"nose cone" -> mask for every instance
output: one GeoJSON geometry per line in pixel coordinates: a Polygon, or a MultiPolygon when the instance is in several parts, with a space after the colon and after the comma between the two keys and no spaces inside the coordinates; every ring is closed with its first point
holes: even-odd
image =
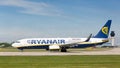
{"type": "Polygon", "coordinates": [[[12,46],[13,47],[17,48],[19,46],[15,43],[13,43],[12,46]]]}
{"type": "Polygon", "coordinates": [[[13,42],[12,47],[15,47],[15,44],[13,42]]]}

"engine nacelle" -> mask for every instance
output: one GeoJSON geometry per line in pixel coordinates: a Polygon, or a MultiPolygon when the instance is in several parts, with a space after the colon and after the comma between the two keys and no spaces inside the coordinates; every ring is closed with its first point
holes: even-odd
{"type": "Polygon", "coordinates": [[[60,50],[60,46],[56,45],[50,45],[49,48],[49,50],[60,50]]]}

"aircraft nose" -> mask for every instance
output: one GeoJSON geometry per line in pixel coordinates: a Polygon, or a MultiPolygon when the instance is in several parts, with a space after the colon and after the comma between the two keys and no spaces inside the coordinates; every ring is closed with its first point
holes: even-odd
{"type": "Polygon", "coordinates": [[[13,43],[12,46],[13,47],[16,45],[13,43]]]}
{"type": "Polygon", "coordinates": [[[21,46],[20,41],[16,41],[12,43],[12,47],[16,47],[16,48],[20,46],[20,44],[21,46]]]}
{"type": "Polygon", "coordinates": [[[13,42],[12,47],[17,47],[16,43],[14,43],[13,42]]]}

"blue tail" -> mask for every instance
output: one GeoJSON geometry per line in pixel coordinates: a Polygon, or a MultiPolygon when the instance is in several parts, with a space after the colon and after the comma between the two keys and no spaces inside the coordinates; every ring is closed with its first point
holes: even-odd
{"type": "Polygon", "coordinates": [[[108,20],[106,23],[97,34],[97,35],[93,37],[95,38],[108,38],[110,29],[111,24],[112,20],[108,20]]]}

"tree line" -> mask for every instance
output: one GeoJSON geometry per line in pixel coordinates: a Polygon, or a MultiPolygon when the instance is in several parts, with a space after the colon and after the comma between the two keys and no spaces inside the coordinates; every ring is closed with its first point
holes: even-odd
{"type": "Polygon", "coordinates": [[[11,47],[12,43],[2,42],[0,42],[0,48],[2,48],[11,47]]]}

